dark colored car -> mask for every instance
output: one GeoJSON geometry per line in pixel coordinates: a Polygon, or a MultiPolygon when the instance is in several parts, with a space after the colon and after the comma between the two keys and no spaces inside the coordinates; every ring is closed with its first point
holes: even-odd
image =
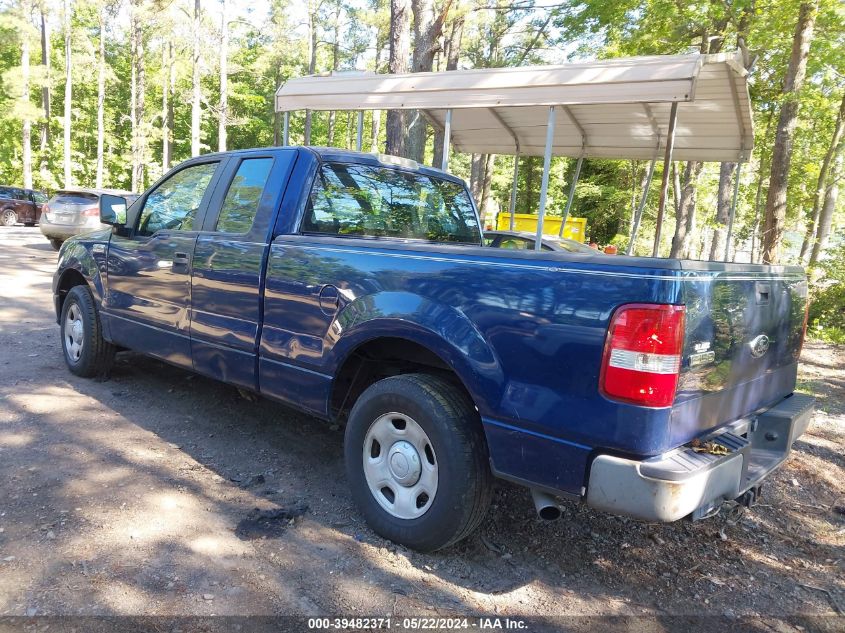
{"type": "Polygon", "coordinates": [[[92,231],[103,227],[99,218],[99,202],[101,194],[109,194],[123,197],[131,204],[138,196],[129,192],[107,189],[80,189],[58,190],[44,207],[40,225],[41,231],[48,239],[53,247],[57,250],[66,239],[74,235],[92,231]]]}
{"type": "MultiPolygon", "coordinates": [[[[485,245],[496,248],[519,250],[534,250],[536,239],[536,235],[532,233],[519,231],[485,231],[484,236],[485,245]]],[[[558,251],[591,254],[595,255],[598,251],[583,243],[567,238],[544,235],[542,241],[541,250],[546,251],[558,251]]]]}
{"type": "Polygon", "coordinates": [[[21,222],[27,226],[33,226],[39,222],[43,206],[47,201],[47,196],[43,191],[4,186],[0,186],[0,224],[9,227],[21,222]]]}
{"type": "Polygon", "coordinates": [[[767,476],[787,459],[794,441],[808,428],[814,398],[794,392],[806,317],[808,279],[800,267],[581,254],[562,251],[529,252],[484,246],[477,213],[463,180],[406,160],[337,150],[287,147],[208,154],[186,161],[164,176],[133,205],[111,195],[100,198],[101,218],[111,227],[69,239],[61,249],[52,287],[65,362],[73,374],[92,377],[107,373],[116,351],[127,348],[266,396],[345,427],[344,451],[350,494],[371,526],[383,536],[421,550],[435,550],[467,536],[481,521],[491,500],[493,476],[530,487],[541,518],[559,516],[556,497],[574,497],[597,509],[651,521],[709,517],[726,501],[753,505],[767,476]]]}

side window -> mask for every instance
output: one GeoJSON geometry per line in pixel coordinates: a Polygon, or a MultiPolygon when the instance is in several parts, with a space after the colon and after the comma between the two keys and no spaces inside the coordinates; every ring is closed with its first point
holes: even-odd
{"type": "Polygon", "coordinates": [[[190,166],[179,171],[165,181],[149,194],[141,212],[138,234],[144,236],[153,234],[159,230],[192,230],[202,200],[217,167],[217,162],[190,166]]]}
{"type": "Polygon", "coordinates": [[[243,159],[231,183],[225,198],[222,204],[216,227],[217,232],[235,234],[245,234],[250,231],[258,209],[259,203],[273,164],[273,158],[243,159]]]}

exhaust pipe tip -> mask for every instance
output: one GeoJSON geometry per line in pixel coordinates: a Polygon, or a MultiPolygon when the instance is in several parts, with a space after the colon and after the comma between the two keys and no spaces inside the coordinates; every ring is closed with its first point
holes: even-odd
{"type": "Polygon", "coordinates": [[[542,519],[546,521],[553,521],[557,520],[561,517],[562,512],[557,499],[547,493],[538,490],[532,489],[531,492],[537,514],[542,519]]]}

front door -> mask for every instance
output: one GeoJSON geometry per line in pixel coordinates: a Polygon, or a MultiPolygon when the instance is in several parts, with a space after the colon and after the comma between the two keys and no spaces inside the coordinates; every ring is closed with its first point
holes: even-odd
{"type": "Polygon", "coordinates": [[[189,163],[166,176],[132,207],[126,224],[131,228],[123,235],[113,234],[109,245],[106,299],[103,312],[110,337],[114,343],[187,367],[192,367],[190,340],[190,300],[192,260],[198,232],[221,165],[220,159],[189,163]]]}

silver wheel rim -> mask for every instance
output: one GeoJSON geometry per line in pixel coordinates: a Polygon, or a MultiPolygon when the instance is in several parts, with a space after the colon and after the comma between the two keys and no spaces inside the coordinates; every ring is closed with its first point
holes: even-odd
{"type": "Polygon", "coordinates": [[[13,226],[16,222],[16,214],[12,211],[8,210],[3,213],[3,223],[7,226],[13,226]]]}
{"type": "Polygon", "coordinates": [[[84,325],[82,319],[81,311],[78,305],[74,302],[68,309],[64,325],[64,344],[67,355],[69,359],[72,363],[77,363],[81,357],[84,341],[84,325]]]}
{"type": "Polygon", "coordinates": [[[365,477],[371,493],[382,508],[394,517],[402,519],[414,519],[421,516],[430,509],[437,491],[438,481],[438,464],[431,441],[420,425],[407,415],[393,412],[381,416],[373,422],[366,434],[363,449],[363,464],[365,477]]]}

